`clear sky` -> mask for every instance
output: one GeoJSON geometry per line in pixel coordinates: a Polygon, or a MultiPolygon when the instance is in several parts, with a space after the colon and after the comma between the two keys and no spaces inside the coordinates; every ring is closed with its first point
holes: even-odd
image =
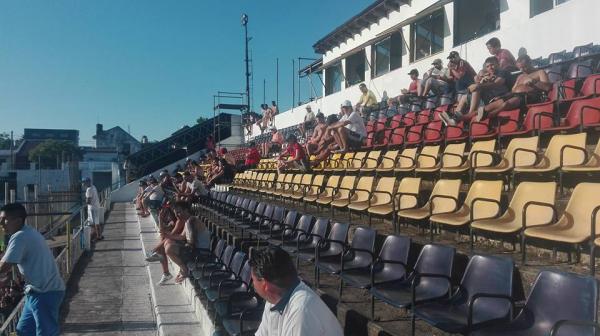
{"type": "MultiPolygon", "coordinates": [[[[240,19],[242,12],[249,15],[249,31],[254,73],[254,103],[263,102],[263,79],[266,79],[266,100],[275,99],[275,63],[280,58],[279,95],[281,110],[287,110],[292,104],[292,59],[299,57],[315,57],[311,45],[370,4],[372,0],[219,0],[215,1],[187,0],[0,0],[0,133],[14,131],[16,136],[21,136],[24,128],[64,128],[79,129],[81,145],[91,145],[96,123],[101,123],[107,128],[119,125],[139,139],[144,134],[151,140],[161,140],[185,124],[193,124],[198,116],[212,116],[213,95],[219,90],[241,92],[245,89],[243,35],[240,19]]],[[[303,100],[307,100],[308,86],[302,86],[303,100]]]]}

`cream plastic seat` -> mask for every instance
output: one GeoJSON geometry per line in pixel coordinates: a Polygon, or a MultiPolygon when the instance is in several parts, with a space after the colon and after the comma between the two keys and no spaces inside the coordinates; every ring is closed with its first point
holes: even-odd
{"type": "Polygon", "coordinates": [[[346,170],[352,162],[353,158],[354,158],[356,153],[351,151],[345,153],[336,161],[335,165],[331,165],[330,167],[325,169],[325,171],[334,172],[341,172],[346,170]]]}
{"type": "MultiPolygon", "coordinates": [[[[503,185],[503,181],[493,181],[479,180],[473,182],[468,192],[463,205],[454,211],[435,214],[430,217],[430,238],[433,242],[433,224],[436,224],[456,228],[467,225],[474,219],[478,219],[493,218],[497,217],[501,209],[500,201],[503,185]]],[[[458,198],[454,201],[458,204],[458,198]]]]}
{"type": "Polygon", "coordinates": [[[552,173],[560,168],[561,162],[565,165],[578,165],[584,163],[585,155],[581,151],[573,149],[570,146],[585,148],[586,140],[586,133],[579,133],[577,134],[570,134],[566,135],[562,134],[555,135],[551,138],[547,148],[543,155],[536,152],[523,149],[516,149],[517,152],[522,151],[529,152],[533,154],[535,153],[537,157],[536,163],[528,165],[515,165],[513,172],[520,175],[525,174],[545,174],[552,173]]]}
{"type": "Polygon", "coordinates": [[[412,148],[407,148],[403,150],[401,154],[398,154],[395,163],[393,171],[396,173],[406,174],[408,173],[412,173],[416,166],[417,150],[416,146],[412,148]]]}
{"type": "Polygon", "coordinates": [[[276,179],[269,190],[266,190],[265,193],[274,194],[276,190],[278,190],[283,189],[284,181],[288,174],[284,173],[280,174],[278,174],[276,179]]]}
{"type": "Polygon", "coordinates": [[[423,172],[431,168],[436,169],[434,168],[438,165],[439,159],[440,145],[429,145],[431,146],[426,146],[422,148],[421,152],[417,155],[416,160],[416,164],[415,171],[423,172]]]}
{"type": "Polygon", "coordinates": [[[326,205],[330,203],[333,199],[333,197],[340,182],[340,176],[336,175],[333,175],[328,178],[327,183],[322,192],[318,195],[314,201],[318,204],[322,205],[326,205]]]}
{"type": "Polygon", "coordinates": [[[469,154],[466,159],[464,159],[458,164],[446,164],[443,160],[440,172],[442,174],[459,174],[468,173],[473,167],[488,167],[492,165],[493,161],[493,157],[489,155],[474,154],[477,153],[494,153],[496,145],[496,139],[479,141],[472,144],[469,154]]]}
{"type": "Polygon", "coordinates": [[[474,167],[474,174],[473,179],[476,179],[478,174],[506,175],[516,166],[526,166],[534,164],[537,156],[533,153],[537,150],[539,139],[536,135],[535,137],[521,138],[515,138],[510,141],[508,146],[502,157],[493,152],[487,152],[481,151],[472,154],[472,160],[478,162],[478,163],[486,157],[490,159],[493,157],[499,159],[498,164],[487,167],[474,167]]]}
{"type": "MultiPolygon", "coordinates": [[[[463,156],[465,151],[466,143],[455,143],[451,144],[447,144],[445,148],[439,159],[436,156],[435,165],[420,165],[415,169],[415,173],[434,173],[439,171],[443,167],[455,167],[460,166],[463,162],[463,156]]],[[[427,155],[422,153],[419,155],[427,155]]],[[[430,156],[428,159],[432,159],[430,156]]],[[[425,151],[425,148],[422,150],[425,151]]]]}
{"type": "Polygon", "coordinates": [[[473,234],[479,232],[484,232],[504,236],[509,236],[515,242],[523,229],[525,224],[532,225],[542,224],[550,222],[555,214],[552,208],[555,204],[555,196],[557,186],[555,182],[522,182],[516,188],[512,198],[506,210],[500,217],[492,219],[479,219],[471,222],[471,250],[473,247],[473,234]]]}
{"type": "Polygon", "coordinates": [[[283,181],[279,186],[278,184],[278,188],[273,191],[272,194],[277,196],[281,196],[288,189],[291,184],[295,174],[289,173],[287,173],[283,181]]]}
{"type": "Polygon", "coordinates": [[[356,181],[357,177],[355,176],[344,176],[341,181],[333,197],[333,199],[329,206],[334,207],[342,208],[340,207],[346,207],[349,203],[351,195],[355,186],[356,181]]]}
{"type": "MultiPolygon", "coordinates": [[[[378,163],[381,156],[382,151],[380,150],[372,150],[364,160],[360,169],[360,173],[371,172],[375,171],[378,167],[378,163]]],[[[393,160],[391,163],[391,167],[393,168],[393,160]]]]}
{"type": "MultiPolygon", "coordinates": [[[[550,241],[556,244],[581,246],[589,240],[592,232],[591,228],[594,224],[597,232],[599,232],[600,226],[600,217],[596,216],[592,216],[595,211],[600,205],[600,183],[580,183],[575,187],[566,207],[560,218],[556,221],[551,221],[550,223],[535,225],[527,225],[522,236],[522,246],[526,246],[527,239],[533,239],[545,241],[550,241]]],[[[523,247],[523,254],[522,256],[524,263],[526,259],[526,251],[523,247]]]]}
{"type": "MultiPolygon", "coordinates": [[[[395,164],[396,166],[396,161],[398,157],[399,150],[389,150],[382,156],[381,161],[375,170],[378,174],[383,173],[392,172],[394,169],[395,164]]],[[[365,169],[365,171],[370,171],[369,169],[365,169]]]]}
{"type": "Polygon", "coordinates": [[[281,192],[280,196],[282,197],[286,197],[288,198],[292,196],[297,187],[299,187],[302,181],[305,174],[295,174],[291,182],[285,186],[284,190],[281,192]]]}
{"type": "Polygon", "coordinates": [[[344,170],[347,172],[355,173],[361,169],[364,163],[364,161],[367,156],[367,152],[363,151],[360,151],[355,153],[353,157],[349,160],[344,170]]]}
{"type": "Polygon", "coordinates": [[[325,176],[321,174],[314,176],[310,186],[307,189],[305,194],[302,198],[305,203],[308,202],[314,202],[317,198],[320,193],[322,187],[324,182],[325,176]]]}
{"type": "Polygon", "coordinates": [[[420,221],[428,218],[432,215],[447,212],[455,211],[458,207],[457,201],[459,194],[461,183],[461,179],[440,179],[435,184],[428,201],[424,206],[411,208],[403,208],[397,212],[398,219],[407,219],[420,221]]]}
{"type": "Polygon", "coordinates": [[[323,166],[322,170],[327,172],[331,172],[333,167],[337,167],[342,157],[342,153],[334,153],[330,155],[330,157],[326,160],[322,162],[323,166]]]}
{"type": "Polygon", "coordinates": [[[586,158],[581,164],[573,165],[565,165],[564,157],[560,164],[559,179],[561,190],[561,195],[563,192],[563,186],[565,175],[574,174],[584,174],[588,175],[593,174],[597,175],[600,171],[600,140],[599,140],[593,152],[588,154],[587,150],[585,148],[579,147],[572,145],[565,146],[565,147],[585,154],[586,158]]]}
{"type": "Polygon", "coordinates": [[[395,219],[396,211],[404,209],[410,209],[418,206],[418,196],[421,182],[421,178],[413,177],[406,177],[399,181],[395,194],[393,193],[395,182],[395,178],[389,177],[384,177],[379,180],[377,188],[372,194],[370,201],[370,205],[367,210],[369,218],[369,225],[371,225],[372,215],[381,216],[388,216],[392,213],[392,220],[394,227],[394,232],[398,231],[396,226],[397,222],[395,219]]]}
{"type": "MultiPolygon", "coordinates": [[[[358,211],[365,211],[369,208],[371,199],[373,194],[373,186],[375,178],[372,176],[364,176],[360,177],[356,187],[353,189],[348,207],[348,209],[358,211]]],[[[376,190],[381,187],[379,181],[375,189],[376,190]]],[[[395,179],[391,178],[392,189],[395,179]]]]}
{"type": "Polygon", "coordinates": [[[299,185],[295,186],[292,192],[289,196],[291,198],[295,200],[299,200],[303,198],[310,188],[312,184],[313,176],[314,178],[313,174],[304,174],[301,181],[299,185]]]}

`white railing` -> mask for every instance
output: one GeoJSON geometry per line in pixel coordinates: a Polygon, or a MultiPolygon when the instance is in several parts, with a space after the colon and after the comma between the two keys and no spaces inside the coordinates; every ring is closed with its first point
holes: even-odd
{"type": "MultiPolygon", "coordinates": [[[[81,227],[72,235],[70,221],[67,224],[67,245],[55,259],[60,273],[64,281],[67,282],[71,275],[74,265],[76,264],[83,253],[84,249],[83,243],[83,231],[81,227]]],[[[2,324],[0,328],[0,336],[9,336],[16,335],[16,328],[21,315],[25,300],[24,296],[2,324]]]]}

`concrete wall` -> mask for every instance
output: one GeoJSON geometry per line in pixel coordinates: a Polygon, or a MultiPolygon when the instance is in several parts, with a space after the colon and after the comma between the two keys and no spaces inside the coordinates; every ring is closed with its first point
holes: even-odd
{"type": "MultiPolygon", "coordinates": [[[[576,46],[593,42],[600,43],[600,33],[595,22],[596,13],[600,12],[600,0],[570,0],[548,11],[530,18],[529,0],[500,0],[500,29],[476,39],[454,47],[454,3],[449,3],[444,6],[446,20],[443,51],[412,63],[409,59],[410,41],[410,26],[406,26],[402,29],[406,51],[402,59],[402,67],[376,78],[371,78],[371,69],[367,67],[365,82],[378,98],[382,98],[384,91],[391,97],[399,95],[401,89],[407,87],[410,80],[407,72],[414,67],[422,73],[429,69],[434,58],[442,58],[446,63],[446,58],[451,50],[456,50],[478,70],[489,55],[484,43],[491,37],[498,37],[502,42],[502,47],[508,49],[516,56],[520,48],[525,48],[532,58],[547,57],[550,53],[565,50],[570,51],[576,46]]],[[[404,5],[397,11],[393,12],[368,28],[326,53],[323,57],[324,64],[336,59],[346,52],[374,38],[380,33],[414,15],[436,2],[436,0],[412,0],[412,6],[404,5]]],[[[342,102],[347,99],[355,103],[360,95],[358,84],[310,103],[315,112],[318,108],[326,115],[337,113],[342,102]]],[[[306,104],[282,113],[276,117],[275,124],[279,129],[302,123],[306,104]]],[[[371,47],[367,46],[365,50],[369,64],[373,64],[371,60],[371,47]]],[[[260,134],[260,130],[255,126],[252,134],[260,134]]]]}

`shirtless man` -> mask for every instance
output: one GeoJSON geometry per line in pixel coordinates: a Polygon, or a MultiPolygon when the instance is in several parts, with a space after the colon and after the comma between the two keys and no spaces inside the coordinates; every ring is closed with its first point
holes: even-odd
{"type": "Polygon", "coordinates": [[[531,64],[531,58],[527,55],[520,55],[517,60],[517,67],[523,72],[518,77],[510,93],[495,99],[485,106],[486,111],[490,117],[496,116],[499,112],[519,108],[524,108],[528,104],[533,104],[542,102],[546,93],[552,88],[552,84],[544,70],[536,70],[531,64]]]}
{"type": "Polygon", "coordinates": [[[315,154],[318,148],[319,143],[325,134],[325,130],[327,129],[327,125],[325,123],[325,118],[323,113],[319,112],[316,116],[317,123],[313,131],[311,138],[309,138],[306,144],[306,150],[309,155],[315,154]]]}

